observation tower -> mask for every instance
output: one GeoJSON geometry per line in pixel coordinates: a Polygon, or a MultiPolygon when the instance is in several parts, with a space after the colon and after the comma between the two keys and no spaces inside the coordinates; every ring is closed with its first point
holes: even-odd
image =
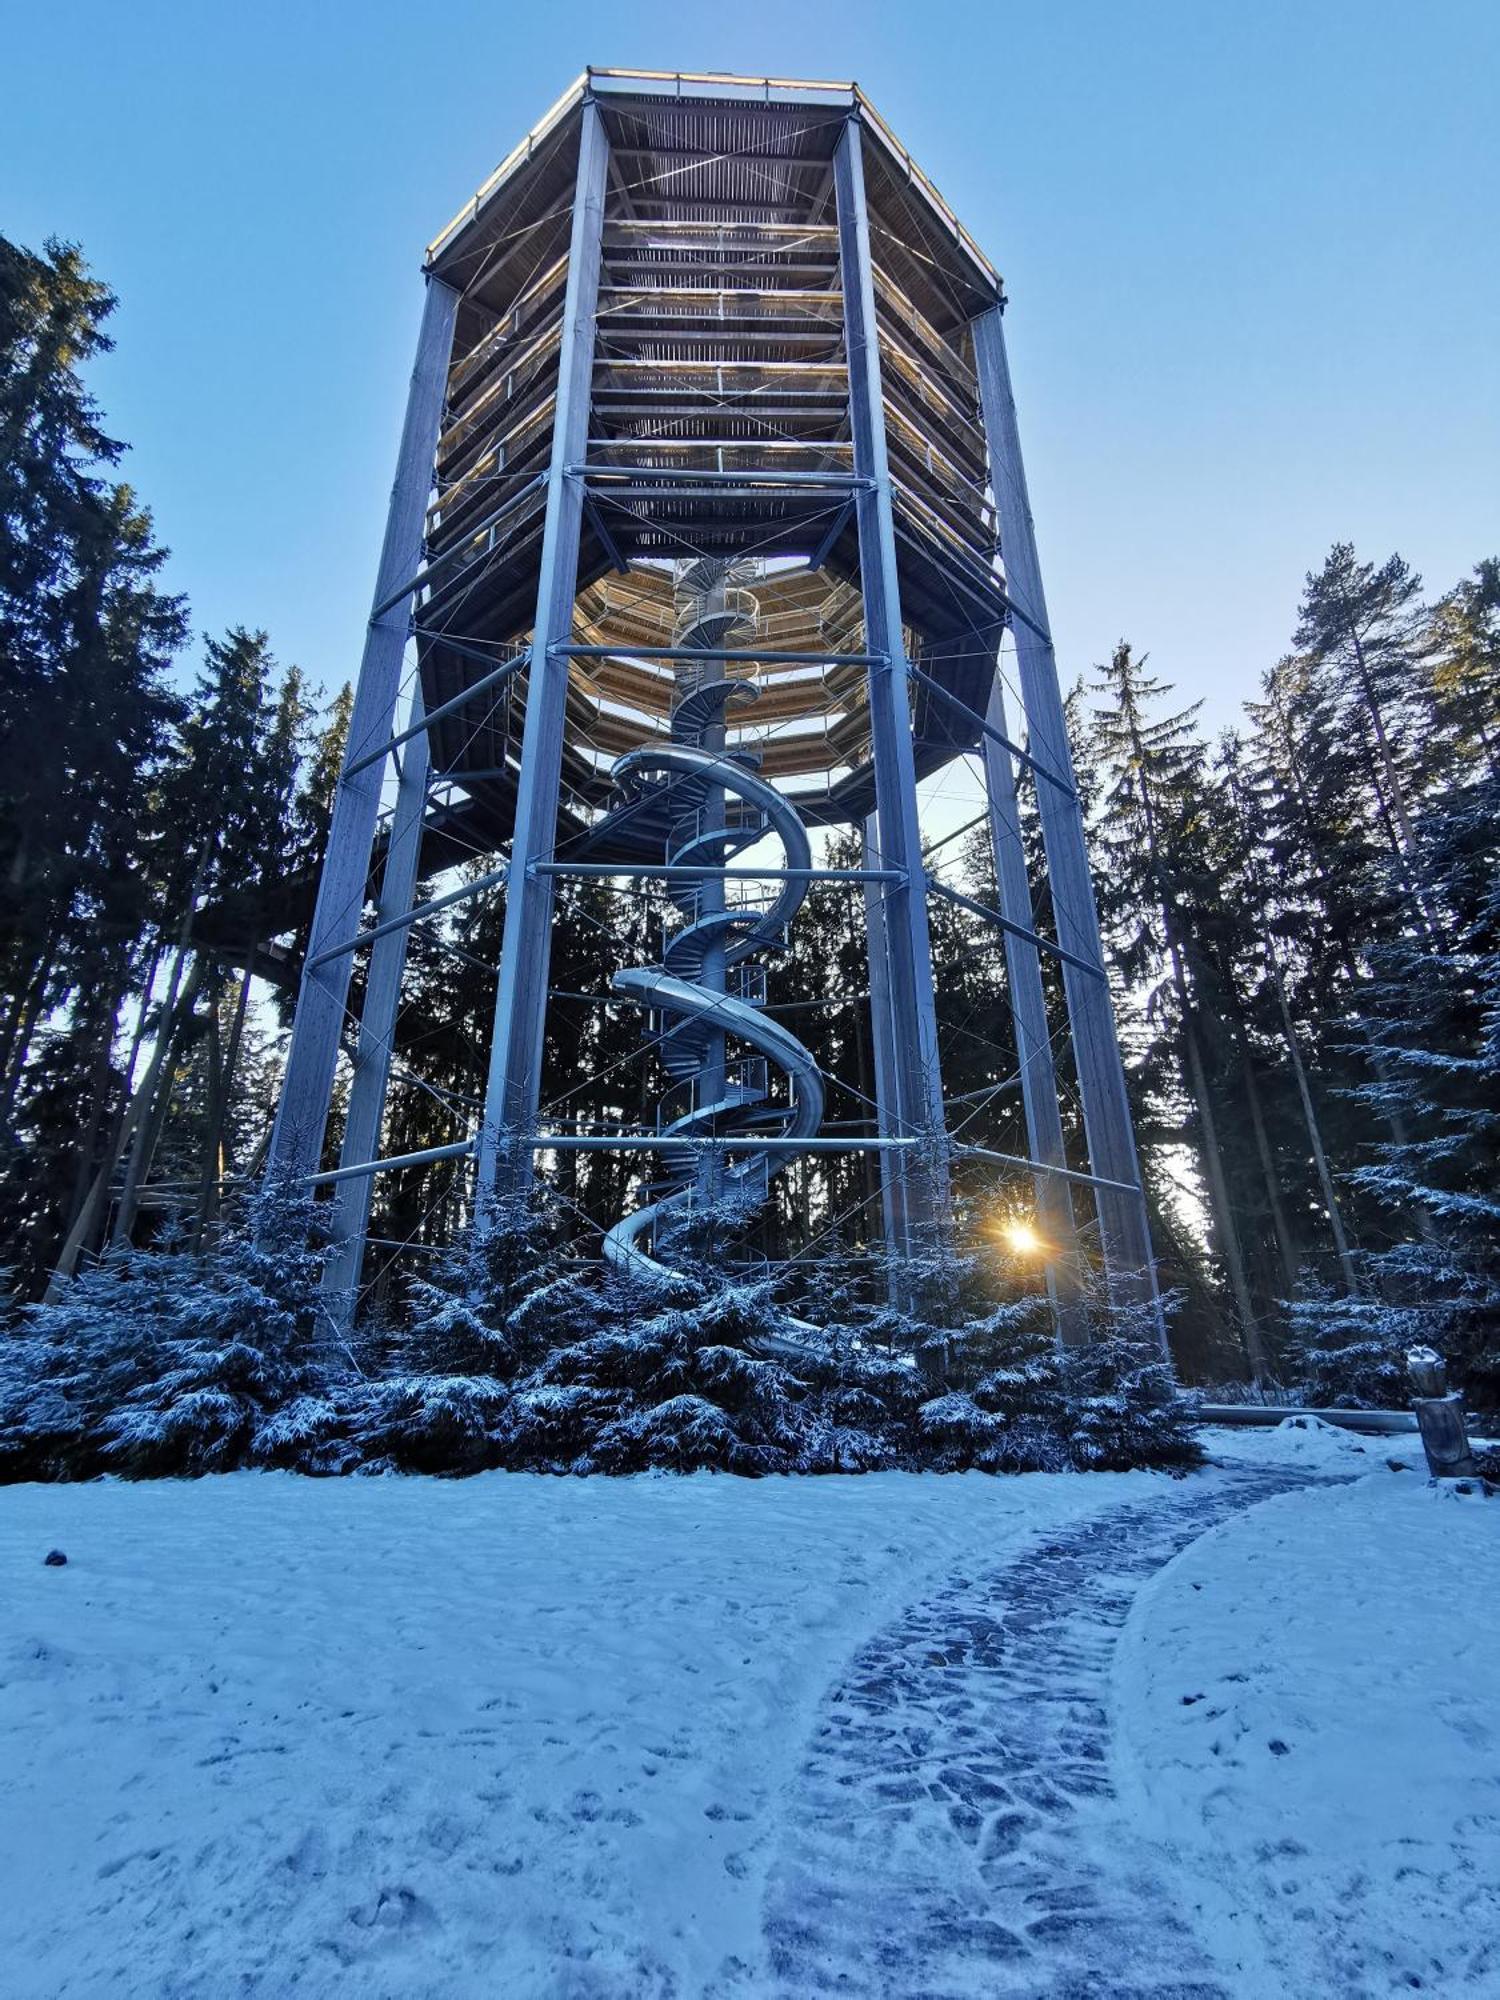
{"type": "Polygon", "coordinates": [[[1075,1298],[1092,1265],[1118,1300],[1155,1300],[1150,1240],[1007,373],[1001,279],[855,84],[594,69],[573,85],[429,247],[421,325],[374,598],[296,1010],[271,1162],[332,1189],[338,1245],[329,1282],[356,1296],[379,1176],[442,1167],[464,1206],[602,1153],[615,1161],[616,1212],[593,1218],[604,1256],[620,1267],[671,1262],[679,1233],[708,1202],[739,1218],[746,1258],[792,1254],[862,1173],[857,1233],[896,1265],[941,1243],[961,1193],[1013,1183],[1037,1221],[1064,1338],[1083,1337],[1075,1298]],[[403,1056],[400,1023],[409,941],[503,884],[504,924],[486,1072],[445,1143],[402,1155],[385,1145],[387,1082],[403,1056]],[[939,902],[986,926],[997,946],[984,1031],[1007,1046],[1016,1141],[1005,1147],[950,1092],[929,925],[939,902]],[[812,894],[841,897],[865,968],[846,1004],[864,1066],[854,1082],[821,1066],[776,978],[812,894]],[[551,959],[557,901],[583,883],[602,884],[614,911],[651,897],[662,918],[650,949],[588,991],[560,988],[551,959]],[[986,893],[945,880],[932,793],[958,767],[973,772],[992,873],[986,893]],[[587,1119],[558,1111],[589,1064],[600,1017],[629,1016],[647,1089],[593,1090],[587,1119]]]}

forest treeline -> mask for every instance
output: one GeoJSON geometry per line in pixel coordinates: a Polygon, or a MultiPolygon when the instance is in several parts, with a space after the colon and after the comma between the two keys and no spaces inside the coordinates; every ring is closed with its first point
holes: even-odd
{"type": "MultiPolygon", "coordinates": [[[[1500,560],[1431,595],[1399,555],[1378,562],[1340,543],[1310,572],[1300,605],[1287,605],[1291,650],[1267,668],[1240,727],[1213,738],[1127,643],[1072,692],[1069,707],[1164,1279],[1178,1299],[1175,1346],[1188,1372],[1209,1379],[1244,1372],[1388,1398],[1401,1343],[1428,1337],[1500,1401],[1500,1202],[1496,1194],[1500,966],[1500,560]]],[[[212,1241],[225,1191],[255,1179],[274,1103],[276,1064],[347,719],[347,690],[326,707],[249,623],[191,647],[187,605],[160,584],[164,554],[86,385],[114,302],[71,246],[29,252],[0,238],[0,641],[8,694],[0,718],[0,1251],[16,1298],[35,1300],[113,1240],[212,1241]]],[[[480,1095],[502,913],[497,891],[414,934],[385,1151],[434,1146],[471,1130],[480,1095]]],[[[560,894],[552,979],[547,1073],[551,1116],[646,1117],[653,1089],[634,1017],[590,1003],[615,969],[654,957],[660,904],[587,882],[560,894]]],[[[997,935],[973,911],[933,899],[945,1079],[970,1137],[1014,1152],[1022,1137],[997,935]]],[[[830,1076],[830,1118],[868,1113],[861,922],[846,898],[823,886],[810,895],[773,993],[830,1076]]],[[[765,1228],[810,1256],[844,1247],[876,1193],[868,1154],[823,1166],[815,1218],[789,1174],[765,1228]]],[[[383,1180],[373,1227],[380,1242],[435,1250],[464,1207],[461,1176],[448,1164],[383,1180]]],[[[560,1196],[582,1226],[607,1227],[631,1197],[618,1158],[565,1154],[560,1196]]],[[[996,894],[982,826],[932,856],[935,873],[987,904],[996,894]]],[[[1062,1048],[1065,1116],[1078,1143],[1076,1103],[1062,1048]]]]}
{"type": "Polygon", "coordinates": [[[5,679],[0,745],[0,1254],[21,1296],[36,1297],[60,1259],[131,1237],[146,1165],[170,1162],[203,1180],[198,1230],[207,1224],[223,1163],[250,1170],[274,1091],[263,1033],[251,1017],[246,959],[272,944],[271,932],[247,939],[270,887],[317,865],[342,746],[347,693],[321,719],[299,670],[276,665],[265,633],[240,627],[204,642],[195,681],[180,691],[190,640],[188,605],[159,581],[166,558],[148,511],[116,472],[125,447],[109,434],[85,382],[87,363],[112,345],[105,328],[116,301],[68,244],[32,253],[0,237],[0,651],[5,679]],[[201,914],[233,900],[241,935],[204,937],[201,914]]]}

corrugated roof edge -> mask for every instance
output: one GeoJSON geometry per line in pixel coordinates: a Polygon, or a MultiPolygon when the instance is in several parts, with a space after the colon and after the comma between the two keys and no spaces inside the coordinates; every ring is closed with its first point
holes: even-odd
{"type": "Polygon", "coordinates": [[[627,95],[690,96],[712,100],[716,93],[734,92],[730,101],[760,100],[781,103],[846,101],[858,108],[861,118],[905,177],[918,192],[975,269],[984,287],[1003,300],[1003,283],[997,271],[938,190],[855,82],[742,76],[721,72],[675,72],[590,67],[581,73],[427,247],[425,263],[429,266],[469,226],[544,139],[592,90],[627,95]]]}

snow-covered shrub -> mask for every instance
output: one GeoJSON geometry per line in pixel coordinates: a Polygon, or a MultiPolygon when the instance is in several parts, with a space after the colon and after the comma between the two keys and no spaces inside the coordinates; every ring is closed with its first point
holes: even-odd
{"type": "Polygon", "coordinates": [[[795,1465],[795,1437],[789,1409],[801,1389],[784,1365],[747,1352],[776,1317],[767,1287],[741,1284],[701,1292],[687,1283],[665,1304],[661,1289],[616,1282],[599,1297],[615,1323],[554,1349],[538,1367],[520,1379],[506,1421],[508,1463],[560,1470],[624,1472],[658,1467],[681,1470],[709,1467],[744,1472],[787,1471],[795,1465]]]}
{"type": "Polygon", "coordinates": [[[1001,1446],[1005,1430],[1004,1420],[983,1409],[967,1392],[952,1391],[923,1403],[917,1413],[917,1451],[922,1464],[936,1470],[995,1469],[995,1456],[1001,1446]]]}
{"type": "Polygon", "coordinates": [[[256,1198],[243,1230],[208,1260],[172,1247],[111,1255],[0,1347],[0,1477],[203,1472],[247,1464],[329,1475],[361,1470],[461,1475],[493,1467],[575,1473],[718,1470],[744,1475],[906,1469],[1011,1471],[1193,1462],[1186,1413],[1154,1351],[1140,1353],[1101,1308],[1102,1344],[1081,1357],[1057,1351],[1045,1301],[1031,1292],[997,1300],[977,1261],[939,1256],[903,1271],[899,1306],[833,1287],[852,1321],[816,1331],[782,1312],[768,1282],[725,1282],[708,1264],[642,1282],[596,1275],[568,1260],[556,1218],[540,1194],[496,1203],[469,1240],[410,1288],[413,1322],[390,1373],[359,1379],[320,1300],[310,1205],[273,1188],[256,1198]]]}
{"type": "Polygon", "coordinates": [[[1405,1352],[1419,1337],[1413,1317],[1378,1298],[1345,1296],[1310,1282],[1287,1305],[1289,1331],[1286,1347],[1286,1366],[1310,1406],[1332,1408],[1392,1408],[1404,1406],[1411,1399],[1405,1371],[1405,1352]]]}
{"type": "Polygon", "coordinates": [[[397,1376],[370,1385],[361,1394],[359,1441],[364,1460],[402,1472],[469,1474],[504,1463],[503,1422],[511,1394],[503,1384],[487,1376],[397,1376]]]}
{"type": "Polygon", "coordinates": [[[985,1471],[1179,1469],[1201,1462],[1203,1454],[1192,1431],[1192,1414],[1155,1342],[1142,1343],[1133,1324],[1123,1336],[1102,1328],[1089,1347],[1058,1349],[1044,1315],[997,1315],[984,1331],[985,1372],[967,1390],[955,1389],[924,1404],[918,1415],[919,1461],[941,1470],[979,1469],[985,1471]]]}
{"type": "Polygon", "coordinates": [[[589,1331],[597,1311],[592,1286],[566,1263],[560,1217],[544,1189],[534,1186],[524,1191],[487,1199],[463,1237],[437,1260],[430,1274],[409,1284],[409,1331],[401,1347],[405,1366],[429,1374],[490,1376],[505,1379],[540,1360],[551,1347],[589,1331]]]}
{"type": "Polygon", "coordinates": [[[322,1339],[317,1222],[311,1204],[273,1183],[247,1203],[241,1229],[211,1258],[167,1244],[157,1250],[114,1250],[72,1283],[57,1303],[29,1308],[24,1331],[0,1343],[0,1479],[78,1477],[111,1471],[133,1476],[202,1473],[242,1464],[265,1415],[315,1388],[323,1376],[315,1352],[322,1339]]]}
{"type": "Polygon", "coordinates": [[[249,1445],[248,1462],[258,1467],[287,1469],[314,1476],[336,1476],[356,1470],[369,1460],[364,1426],[369,1400],[368,1385],[352,1385],[305,1392],[262,1416],[249,1445]]]}
{"type": "Polygon", "coordinates": [[[1181,1397],[1171,1369],[1155,1342],[1144,1343],[1128,1335],[1099,1338],[1087,1346],[1068,1349],[1062,1358],[1062,1382],[1068,1408],[1068,1446],[1071,1462],[1080,1470],[1124,1470],[1141,1467],[1175,1470],[1199,1464],[1205,1455],[1193,1431],[1192,1407],[1181,1397]]]}
{"type": "Polygon", "coordinates": [[[617,1392],[580,1385],[540,1381],[525,1383],[513,1393],[503,1421],[505,1464],[516,1469],[587,1470],[586,1458],[601,1428],[616,1418],[623,1404],[617,1392]]]}
{"type": "Polygon", "coordinates": [[[588,1453],[590,1469],[607,1473],[625,1473],[649,1469],[665,1469],[679,1472],[712,1469],[755,1475],[770,1469],[787,1470],[779,1452],[748,1442],[734,1418],[718,1405],[698,1395],[682,1394],[658,1403],[636,1408],[604,1425],[588,1453]]]}

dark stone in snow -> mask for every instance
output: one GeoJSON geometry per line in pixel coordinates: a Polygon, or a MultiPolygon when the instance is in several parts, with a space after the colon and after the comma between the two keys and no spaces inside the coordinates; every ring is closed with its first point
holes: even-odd
{"type": "Polygon", "coordinates": [[[1289,1754],[1289,1747],[1282,1739],[1269,1739],[1268,1747],[1272,1754],[1279,1757],[1289,1754]]]}
{"type": "Polygon", "coordinates": [[[44,1558],[44,1566],[51,1567],[59,1567],[66,1566],[68,1559],[65,1553],[59,1549],[51,1549],[44,1558]]]}

